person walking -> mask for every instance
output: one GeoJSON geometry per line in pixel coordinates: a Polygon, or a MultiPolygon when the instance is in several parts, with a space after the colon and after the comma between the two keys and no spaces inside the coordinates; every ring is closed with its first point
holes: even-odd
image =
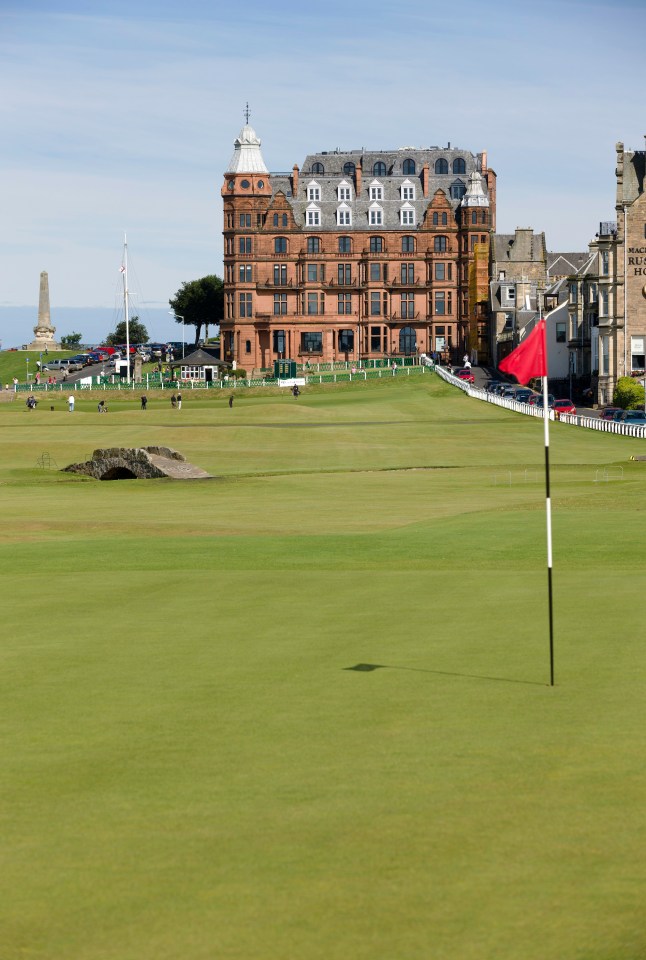
{"type": "Polygon", "coordinates": [[[177,406],[177,398],[174,392],[171,396],[170,400],[172,408],[176,408],[177,406]]]}
{"type": "Polygon", "coordinates": [[[177,408],[181,410],[182,401],[182,397],[180,392],[178,390],[177,397],[177,408]]]}
{"type": "Polygon", "coordinates": [[[99,413],[107,413],[107,406],[105,400],[101,400],[98,404],[97,408],[99,413]]]}
{"type": "Polygon", "coordinates": [[[142,395],[140,399],[141,399],[141,408],[142,410],[146,410],[147,406],[147,396],[143,395],[142,395]]]}
{"type": "Polygon", "coordinates": [[[229,408],[232,408],[233,407],[234,399],[232,395],[230,396],[229,397],[228,402],[229,408]]]}
{"type": "Polygon", "coordinates": [[[68,408],[70,413],[74,412],[75,404],[75,399],[73,394],[70,394],[68,398],[68,408]]]}

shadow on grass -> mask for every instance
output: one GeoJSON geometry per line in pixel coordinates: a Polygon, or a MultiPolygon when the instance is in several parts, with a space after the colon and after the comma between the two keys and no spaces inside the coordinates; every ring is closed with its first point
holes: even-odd
{"type": "Polygon", "coordinates": [[[359,663],[351,667],[343,668],[345,670],[359,672],[371,672],[380,669],[388,669],[403,670],[428,673],[437,675],[508,683],[529,685],[548,686],[550,685],[540,681],[536,681],[479,675],[474,675],[456,672],[409,667],[394,665],[359,663]]]}

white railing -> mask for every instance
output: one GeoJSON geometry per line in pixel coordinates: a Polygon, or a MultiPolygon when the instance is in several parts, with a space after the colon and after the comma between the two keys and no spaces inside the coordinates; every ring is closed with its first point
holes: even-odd
{"type": "MultiPolygon", "coordinates": [[[[494,395],[481,388],[459,379],[444,368],[436,366],[434,371],[445,381],[460,388],[468,395],[528,416],[543,417],[543,408],[494,395]]],[[[610,433],[639,438],[646,438],[646,426],[641,426],[614,421],[609,421],[596,417],[562,413],[556,419],[554,411],[549,409],[549,420],[557,419],[562,423],[610,433]]]]}

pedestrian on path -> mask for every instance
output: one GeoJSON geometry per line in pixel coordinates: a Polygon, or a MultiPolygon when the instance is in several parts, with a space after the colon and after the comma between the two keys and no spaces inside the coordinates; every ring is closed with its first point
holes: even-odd
{"type": "Polygon", "coordinates": [[[73,394],[70,394],[68,398],[68,408],[70,413],[74,412],[75,404],[75,399],[73,394]]]}
{"type": "Polygon", "coordinates": [[[181,410],[182,401],[182,397],[180,392],[178,390],[177,399],[177,408],[181,410]]]}

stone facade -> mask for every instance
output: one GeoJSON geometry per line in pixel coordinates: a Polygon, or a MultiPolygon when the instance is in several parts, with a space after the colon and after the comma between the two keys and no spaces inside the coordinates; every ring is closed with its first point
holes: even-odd
{"type": "Polygon", "coordinates": [[[300,169],[296,164],[289,173],[269,173],[260,153],[260,142],[248,122],[237,139],[221,192],[224,209],[225,316],[221,326],[222,358],[250,370],[270,368],[275,360],[290,358],[301,363],[372,358],[440,351],[457,358],[467,349],[486,350],[487,283],[483,281],[490,233],[495,227],[496,176],[487,163],[488,156],[450,147],[406,148],[387,151],[333,151],[308,155],[300,169]]]}

